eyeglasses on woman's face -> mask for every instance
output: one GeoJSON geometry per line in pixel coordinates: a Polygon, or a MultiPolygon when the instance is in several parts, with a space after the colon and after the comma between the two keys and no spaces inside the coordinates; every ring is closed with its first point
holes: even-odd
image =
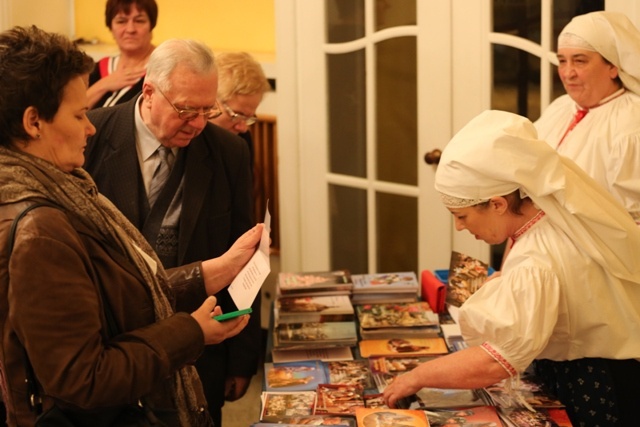
{"type": "Polygon", "coordinates": [[[257,122],[257,116],[254,115],[249,117],[243,114],[236,112],[229,107],[226,103],[222,102],[222,106],[228,115],[230,116],[231,120],[235,122],[240,121],[244,122],[248,126],[250,126],[257,122]]]}

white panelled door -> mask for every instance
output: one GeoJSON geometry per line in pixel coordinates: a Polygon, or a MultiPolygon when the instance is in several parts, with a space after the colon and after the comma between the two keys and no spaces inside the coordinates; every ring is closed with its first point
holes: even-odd
{"type": "Polygon", "coordinates": [[[452,247],[488,261],[488,246],[452,229],[451,215],[441,204],[432,186],[436,165],[425,164],[424,154],[444,147],[454,132],[473,116],[489,106],[490,98],[486,35],[489,22],[487,1],[443,2],[412,0],[276,0],[280,194],[281,198],[281,269],[288,271],[306,271],[347,268],[356,273],[447,268],[452,247]]]}

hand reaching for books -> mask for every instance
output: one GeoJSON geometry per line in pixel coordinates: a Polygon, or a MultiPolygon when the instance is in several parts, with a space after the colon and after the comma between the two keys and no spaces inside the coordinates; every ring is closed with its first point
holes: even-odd
{"type": "Polygon", "coordinates": [[[391,409],[398,408],[399,401],[405,397],[417,393],[422,387],[416,380],[416,375],[407,375],[407,373],[394,377],[389,385],[386,386],[383,392],[383,398],[386,405],[391,409]]]}

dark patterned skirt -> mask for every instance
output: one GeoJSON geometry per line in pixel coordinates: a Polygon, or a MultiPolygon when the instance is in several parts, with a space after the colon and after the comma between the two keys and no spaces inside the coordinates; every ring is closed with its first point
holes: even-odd
{"type": "Polygon", "coordinates": [[[535,373],[543,380],[550,393],[554,394],[565,406],[572,424],[576,427],[640,426],[640,362],[634,359],[626,360],[618,360],[595,358],[586,358],[570,361],[557,362],[548,360],[538,360],[534,362],[535,373]]]}

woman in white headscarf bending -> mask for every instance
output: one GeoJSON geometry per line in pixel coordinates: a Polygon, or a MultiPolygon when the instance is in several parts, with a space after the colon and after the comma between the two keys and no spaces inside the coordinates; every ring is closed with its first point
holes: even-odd
{"type": "Polygon", "coordinates": [[[624,14],[612,12],[595,12],[575,17],[561,32],[558,38],[558,73],[567,94],[555,100],[535,123],[539,136],[562,154],[572,159],[586,172],[622,203],[637,223],[640,223],[640,119],[640,32],[624,14]]]}
{"type": "Polygon", "coordinates": [[[384,391],[385,402],[393,407],[398,399],[413,394],[424,387],[449,388],[482,388],[506,378],[516,378],[534,362],[537,374],[554,381],[546,383],[563,403],[574,425],[629,425],[636,418],[640,373],[640,231],[623,207],[570,160],[560,155],[545,142],[538,139],[532,123],[525,118],[507,112],[487,111],[475,118],[452,139],[444,151],[436,173],[435,186],[445,205],[452,212],[457,230],[466,230],[491,245],[506,242],[510,248],[500,276],[488,282],[461,306],[460,325],[469,348],[426,362],[413,370],[411,375],[398,376],[384,391]]]}

